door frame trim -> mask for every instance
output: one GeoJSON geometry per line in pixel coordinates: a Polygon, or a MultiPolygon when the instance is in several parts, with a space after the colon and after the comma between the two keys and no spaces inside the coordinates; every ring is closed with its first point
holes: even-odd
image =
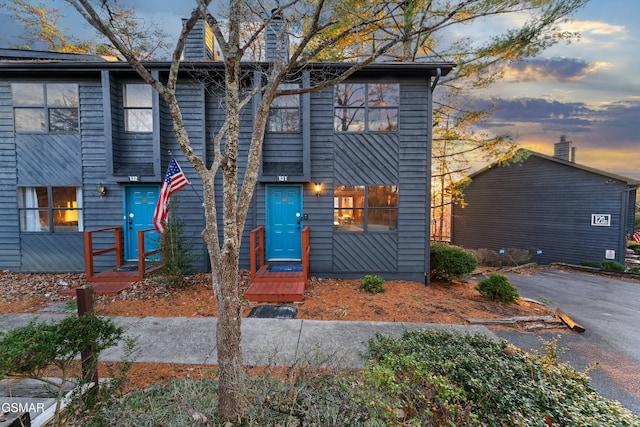
{"type": "MultiPolygon", "coordinates": [[[[288,186],[289,187],[295,187],[299,189],[300,211],[301,215],[303,215],[304,209],[304,188],[303,184],[297,183],[282,183],[273,183],[265,184],[265,239],[269,238],[270,217],[269,206],[269,201],[271,189],[288,186]]],[[[265,252],[267,256],[266,261],[269,262],[286,262],[291,261],[300,262],[303,258],[268,258],[267,245],[265,245],[265,252]]],[[[302,241],[299,242],[302,246],[302,241]]]]}

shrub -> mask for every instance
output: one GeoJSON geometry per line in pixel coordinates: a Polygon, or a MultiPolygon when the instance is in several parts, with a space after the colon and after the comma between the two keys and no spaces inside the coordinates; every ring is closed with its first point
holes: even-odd
{"type": "Polygon", "coordinates": [[[449,281],[460,278],[473,272],[477,266],[477,261],[474,255],[469,251],[461,247],[452,245],[445,243],[432,243],[431,248],[430,262],[431,264],[431,276],[440,279],[449,281]]]}
{"type": "Polygon", "coordinates": [[[600,268],[600,267],[599,263],[591,261],[584,261],[579,264],[582,266],[596,268],[600,268]]]}
{"type": "Polygon", "coordinates": [[[484,248],[480,248],[476,250],[469,250],[476,258],[479,265],[489,267],[498,267],[500,264],[500,258],[498,252],[490,249],[484,248]]]}
{"type": "MultiPolygon", "coordinates": [[[[56,404],[54,416],[54,425],[61,425],[60,413],[62,401],[66,393],[65,387],[71,378],[72,368],[76,358],[82,352],[90,348],[97,354],[106,349],[117,345],[123,336],[123,328],[115,325],[110,319],[103,319],[90,313],[80,316],[70,316],[56,323],[37,323],[35,319],[26,326],[14,329],[6,333],[0,333],[0,379],[6,376],[15,375],[36,379],[52,387],[56,392],[56,404]],[[60,381],[50,380],[46,374],[46,370],[51,364],[60,370],[60,381]]],[[[81,378],[79,382],[83,383],[85,379],[81,378]]]]}
{"type": "Polygon", "coordinates": [[[631,273],[636,274],[640,274],[640,266],[633,266],[635,267],[631,267],[628,271],[631,273]]]}
{"type": "Polygon", "coordinates": [[[609,271],[624,272],[626,267],[622,264],[616,261],[610,260],[604,260],[599,263],[602,269],[602,270],[609,271]]]}
{"type": "Polygon", "coordinates": [[[520,296],[517,288],[509,283],[508,279],[505,275],[493,273],[488,278],[479,282],[475,289],[479,291],[481,295],[494,301],[509,302],[515,302],[520,296]]]}
{"type": "Polygon", "coordinates": [[[361,283],[361,288],[367,292],[374,294],[376,293],[380,293],[385,291],[383,284],[385,281],[382,277],[375,275],[365,275],[361,283]]]}
{"type": "Polygon", "coordinates": [[[517,266],[528,262],[531,260],[532,254],[531,250],[520,249],[516,248],[506,248],[504,256],[504,263],[507,265],[517,266]]]}
{"type": "Polygon", "coordinates": [[[183,287],[183,277],[193,274],[194,270],[192,264],[194,257],[192,250],[193,248],[192,239],[187,236],[184,231],[185,223],[183,219],[176,214],[179,201],[178,197],[172,197],[170,203],[170,209],[166,225],[163,252],[163,262],[164,266],[158,279],[161,282],[167,287],[183,287]]]}

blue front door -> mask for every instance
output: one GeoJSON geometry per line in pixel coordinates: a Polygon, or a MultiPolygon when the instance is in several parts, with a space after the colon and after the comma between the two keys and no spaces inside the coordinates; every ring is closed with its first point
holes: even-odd
{"type": "Polygon", "coordinates": [[[302,256],[301,242],[302,218],[302,185],[268,185],[266,189],[267,207],[266,239],[266,256],[268,260],[301,260],[302,256]]]}
{"type": "MultiPolygon", "coordinates": [[[[159,195],[159,186],[155,185],[125,186],[124,198],[124,234],[125,258],[129,260],[138,259],[138,246],[137,242],[138,231],[153,228],[153,216],[159,195]]],[[[149,251],[160,247],[161,243],[161,238],[157,232],[153,231],[145,234],[145,251],[149,251]]]]}

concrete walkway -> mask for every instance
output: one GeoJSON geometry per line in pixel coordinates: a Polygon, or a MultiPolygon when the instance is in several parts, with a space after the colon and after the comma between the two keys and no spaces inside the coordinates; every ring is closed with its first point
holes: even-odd
{"type": "MultiPolygon", "coordinates": [[[[478,326],[378,322],[324,321],[289,319],[243,318],[242,323],[242,345],[245,364],[253,366],[271,365],[280,366],[292,366],[299,363],[336,367],[362,367],[361,355],[366,349],[366,342],[378,333],[399,338],[405,330],[424,328],[445,328],[471,333],[481,333],[496,337],[486,327],[478,326]]],[[[113,317],[114,323],[124,328],[126,335],[137,339],[137,362],[150,362],[196,364],[217,364],[217,354],[215,334],[217,318],[191,318],[181,317],[167,318],[149,317],[143,318],[113,317]]],[[[28,324],[37,315],[29,314],[0,314],[0,331],[5,331],[28,324]]],[[[120,346],[104,351],[100,356],[101,361],[122,361],[124,349],[120,346]]],[[[41,322],[64,318],[62,314],[44,314],[37,316],[41,322]]]]}

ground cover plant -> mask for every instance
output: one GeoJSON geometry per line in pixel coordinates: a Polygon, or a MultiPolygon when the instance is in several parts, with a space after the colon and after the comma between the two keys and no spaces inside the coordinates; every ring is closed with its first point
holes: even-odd
{"type": "MultiPolygon", "coordinates": [[[[275,376],[272,371],[251,377],[248,397],[250,404],[242,425],[249,426],[277,425],[282,426],[457,426],[498,426],[593,425],[640,426],[640,418],[620,406],[599,396],[591,386],[586,375],[557,360],[556,342],[546,342],[544,355],[531,354],[508,346],[506,342],[498,342],[483,334],[469,335],[447,329],[411,331],[396,339],[379,335],[370,340],[364,368],[360,370],[330,370],[304,366],[285,368],[275,376]]],[[[110,426],[149,425],[217,425],[223,421],[215,411],[217,383],[214,378],[177,380],[153,385],[125,396],[116,405],[102,408],[96,422],[84,425],[102,425],[99,420],[109,420],[110,426]]]]}

